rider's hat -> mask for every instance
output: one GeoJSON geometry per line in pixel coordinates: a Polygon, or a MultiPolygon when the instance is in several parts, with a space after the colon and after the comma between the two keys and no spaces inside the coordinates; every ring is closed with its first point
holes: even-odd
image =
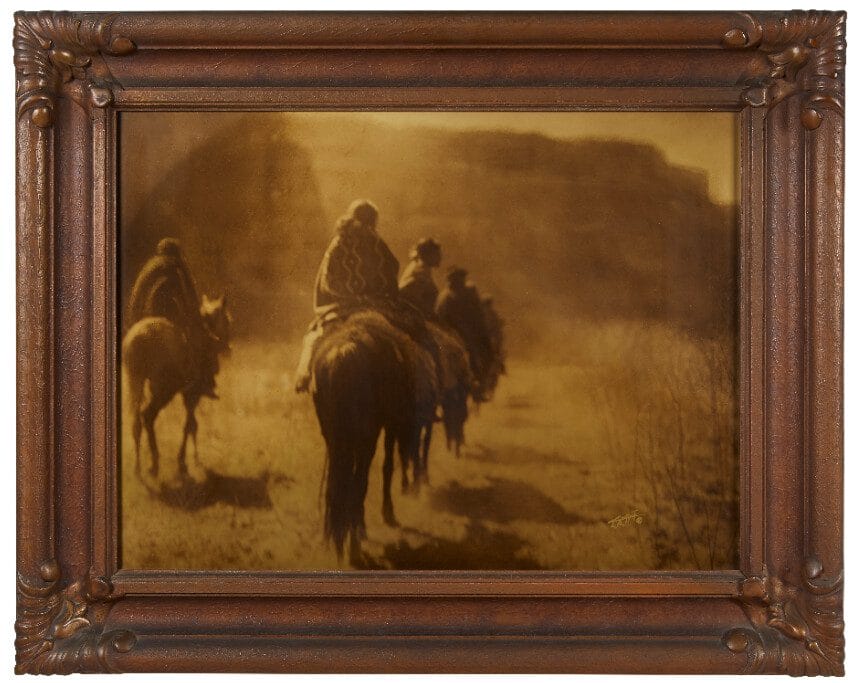
{"type": "Polygon", "coordinates": [[[451,283],[458,281],[463,282],[467,276],[467,272],[465,269],[458,266],[452,266],[447,273],[447,281],[451,283]]]}
{"type": "Polygon", "coordinates": [[[418,257],[424,260],[431,259],[432,256],[440,256],[441,247],[440,244],[431,238],[421,238],[415,245],[412,250],[410,256],[414,258],[418,257]]]}

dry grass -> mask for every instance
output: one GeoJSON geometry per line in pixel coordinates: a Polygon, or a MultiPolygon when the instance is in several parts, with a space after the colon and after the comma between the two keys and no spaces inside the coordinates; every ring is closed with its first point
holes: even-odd
{"type": "MultiPolygon", "coordinates": [[[[717,362],[721,347],[696,345],[665,330],[619,325],[581,331],[562,365],[513,360],[494,400],[470,418],[463,456],[458,460],[445,450],[440,428],[436,433],[429,464],[431,485],[415,496],[399,494],[398,471],[394,476],[394,503],[400,528],[387,528],[381,519],[381,455],[377,454],[372,466],[367,505],[366,567],[390,569],[545,569],[568,570],[686,569],[735,566],[736,458],[730,365],[717,362]],[[609,519],[638,510],[643,521],[612,529],[609,519]]],[[[292,393],[292,377],[297,347],[237,341],[219,376],[220,401],[204,400],[199,410],[200,464],[188,457],[192,482],[179,482],[175,460],[184,413],[177,399],[161,414],[157,427],[164,462],[157,482],[148,477],[148,448],[143,448],[143,478],[136,476],[128,420],[122,430],[122,565],[127,568],[315,570],[345,568],[322,541],[321,483],[325,452],[310,398],[292,393]]]]}

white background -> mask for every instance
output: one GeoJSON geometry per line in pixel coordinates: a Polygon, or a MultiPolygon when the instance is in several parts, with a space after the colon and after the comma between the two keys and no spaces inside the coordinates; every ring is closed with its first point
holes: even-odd
{"type": "MultiPolygon", "coordinates": [[[[783,0],[779,2],[737,2],[723,8],[716,3],[682,2],[607,2],[588,4],[542,0],[538,2],[469,0],[461,4],[447,0],[424,0],[412,3],[381,0],[358,2],[323,0],[293,4],[256,1],[248,4],[215,0],[172,2],[157,0],[130,2],[119,0],[93,0],[87,3],[76,2],[54,6],[22,0],[0,14],[0,36],[7,36],[0,49],[0,83],[5,94],[0,112],[0,148],[2,155],[0,198],[2,229],[0,233],[0,439],[0,534],[0,678],[11,677],[14,658],[13,639],[15,567],[15,412],[14,205],[14,77],[11,42],[13,10],[62,9],[82,11],[145,11],[258,9],[323,10],[650,10],[707,10],[728,9],[791,10],[794,3],[783,0]]],[[[855,300],[856,286],[848,266],[858,263],[858,254],[850,238],[854,204],[847,200],[846,241],[846,388],[846,454],[858,437],[858,414],[851,399],[850,380],[855,378],[855,365],[847,360],[856,353],[858,327],[855,300]]],[[[858,617],[857,600],[853,598],[858,592],[852,574],[846,580],[847,670],[858,671],[857,647],[850,647],[849,634],[858,617]]],[[[847,568],[851,568],[857,545],[849,539],[858,506],[854,499],[847,495],[845,514],[847,568]]],[[[848,164],[854,153],[847,156],[847,197],[854,196],[856,167],[848,164]]],[[[274,680],[273,676],[246,675],[228,677],[258,683],[274,680]]],[[[854,470],[846,457],[846,487],[854,493],[854,470]]],[[[122,680],[175,680],[175,675],[170,677],[138,674],[122,680]]],[[[850,138],[858,125],[849,112],[856,109],[847,106],[847,131],[850,138]]],[[[179,680],[195,683],[210,679],[210,675],[185,675],[179,680]]],[[[611,676],[587,676],[574,679],[606,681],[629,677],[611,676]]],[[[845,9],[845,0],[834,5],[814,6],[818,9],[845,9]]],[[[847,68],[847,93],[854,92],[854,79],[847,68]]],[[[300,676],[301,680],[335,680],[330,676],[300,676]]],[[[506,680],[525,680],[533,676],[504,676],[506,680]]],[[[487,676],[468,676],[468,682],[491,678],[487,676]]],[[[712,682],[731,678],[721,676],[705,679],[712,682]]],[[[557,681],[568,677],[552,676],[548,680],[557,681]]],[[[663,681],[682,677],[658,677],[663,681]]],[[[448,679],[466,680],[463,675],[448,679]]],[[[858,272],[858,265],[850,270],[858,272]]]]}

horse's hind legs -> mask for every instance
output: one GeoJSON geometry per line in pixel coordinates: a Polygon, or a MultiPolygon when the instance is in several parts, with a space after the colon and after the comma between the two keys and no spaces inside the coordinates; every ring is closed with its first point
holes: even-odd
{"type": "Polygon", "coordinates": [[[152,460],[149,472],[152,477],[157,477],[159,472],[159,464],[160,456],[157,444],[154,428],[154,419],[155,415],[147,415],[144,419],[147,437],[152,460]]]}
{"type": "Polygon", "coordinates": [[[401,490],[403,494],[408,493],[411,488],[411,483],[408,474],[409,466],[413,463],[413,459],[410,455],[409,446],[400,436],[398,446],[401,468],[401,490]]]}
{"type": "Polygon", "coordinates": [[[130,404],[133,410],[132,433],[134,441],[135,451],[135,473],[139,478],[141,465],[140,456],[140,443],[143,427],[142,423],[141,408],[144,387],[144,383],[135,375],[129,371],[127,375],[129,384],[130,404]]]}
{"type": "Polygon", "coordinates": [[[414,495],[418,494],[422,483],[421,466],[421,448],[423,427],[419,427],[416,431],[412,431],[409,433],[405,449],[400,442],[400,452],[403,464],[403,470],[407,470],[408,466],[406,463],[410,463],[412,472],[410,489],[410,493],[414,495]]]}
{"type": "Polygon", "coordinates": [[[383,465],[383,502],[382,511],[384,522],[389,526],[394,527],[399,526],[394,514],[391,493],[391,483],[394,467],[394,458],[395,436],[389,431],[385,429],[384,449],[385,453],[383,465]]]}
{"type": "Polygon", "coordinates": [[[363,564],[363,554],[361,551],[361,540],[353,529],[350,534],[349,549],[349,561],[352,566],[359,567],[363,564]]]}
{"type": "Polygon", "coordinates": [[[196,465],[200,464],[197,446],[196,437],[198,425],[195,415],[195,410],[198,400],[193,398],[184,397],[184,401],[186,409],[186,419],[184,427],[182,441],[178,455],[178,466],[180,476],[187,476],[186,451],[188,436],[192,438],[196,465]]]}
{"type": "Polygon", "coordinates": [[[142,421],[139,406],[135,406],[134,418],[132,428],[135,447],[135,473],[139,478],[140,472],[140,443],[142,432],[142,421]]]}
{"type": "Polygon", "coordinates": [[[420,464],[419,471],[415,476],[424,484],[429,485],[428,468],[428,460],[431,442],[433,426],[431,421],[425,426],[418,460],[420,464]]]}
{"type": "Polygon", "coordinates": [[[364,563],[364,556],[361,550],[361,542],[367,538],[364,506],[368,483],[369,470],[377,438],[364,444],[356,443],[357,453],[354,474],[353,487],[349,494],[349,499],[346,501],[350,509],[349,530],[349,549],[350,561],[353,566],[359,566],[364,563]]]}
{"type": "Polygon", "coordinates": [[[152,458],[152,463],[150,469],[151,476],[158,477],[160,454],[158,448],[154,427],[155,419],[168,400],[153,395],[150,397],[141,411],[143,425],[146,431],[147,437],[152,458]]]}
{"type": "Polygon", "coordinates": [[[368,487],[368,482],[369,470],[375,445],[373,442],[369,458],[363,463],[359,463],[358,468],[356,484],[355,496],[353,500],[354,506],[354,510],[352,532],[353,536],[357,536],[359,540],[365,540],[367,536],[365,518],[365,500],[368,487]]]}

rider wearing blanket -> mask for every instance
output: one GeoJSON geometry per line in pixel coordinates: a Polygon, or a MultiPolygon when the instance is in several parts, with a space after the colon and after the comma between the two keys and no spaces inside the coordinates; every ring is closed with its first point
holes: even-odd
{"type": "Polygon", "coordinates": [[[217,354],[211,350],[214,346],[210,341],[211,333],[206,329],[201,316],[201,303],[194,280],[178,240],[166,237],[158,243],[155,255],[146,262],[135,280],[128,302],[128,314],[124,327],[129,328],[140,320],[152,317],[166,318],[184,333],[194,352],[194,357],[199,359],[196,382],[201,394],[215,398],[215,376],[218,370],[217,354]]]}
{"type": "Polygon", "coordinates": [[[398,280],[399,262],[376,231],[378,211],[370,201],[358,200],[352,204],[347,215],[339,219],[334,236],[326,251],[319,269],[316,282],[314,306],[317,317],[323,317],[332,310],[353,309],[363,304],[384,306],[396,300],[398,295],[398,280]]]}
{"type": "Polygon", "coordinates": [[[158,243],[155,255],[147,261],[136,278],[129,297],[127,327],[148,316],[165,317],[175,324],[185,327],[198,322],[200,316],[199,309],[200,301],[194,281],[178,240],[171,238],[164,238],[158,243]]]}
{"type": "Polygon", "coordinates": [[[437,350],[418,311],[400,300],[398,282],[399,262],[376,230],[378,211],[374,204],[366,200],[355,200],[346,214],[338,220],[335,234],[324,255],[316,279],[314,307],[316,317],[305,336],[296,376],[295,388],[299,393],[308,390],[310,381],[310,364],[317,342],[323,335],[326,324],[343,320],[356,311],[370,309],[380,312],[393,324],[407,332],[415,341],[424,345],[436,356],[437,350]]]}
{"type": "Polygon", "coordinates": [[[478,383],[475,399],[481,402],[487,399],[489,394],[488,387],[484,386],[489,375],[489,367],[492,359],[491,340],[484,313],[484,308],[475,286],[467,280],[467,271],[458,267],[452,267],[447,276],[447,286],[438,298],[436,312],[439,320],[450,329],[454,330],[461,338],[468,351],[471,369],[478,383]]]}

